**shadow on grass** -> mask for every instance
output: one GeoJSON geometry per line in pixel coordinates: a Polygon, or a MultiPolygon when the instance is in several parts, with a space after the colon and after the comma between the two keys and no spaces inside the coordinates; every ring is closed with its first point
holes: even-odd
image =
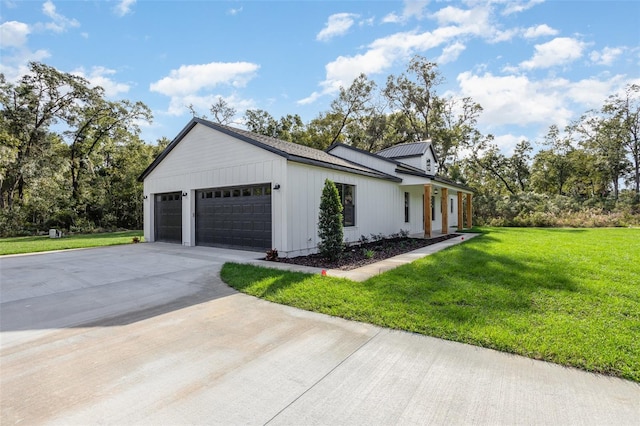
{"type": "Polygon", "coordinates": [[[268,299],[277,293],[309,279],[310,274],[294,272],[279,269],[246,265],[229,262],[224,264],[221,270],[220,275],[223,281],[227,283],[232,283],[232,287],[240,291],[249,293],[255,296],[268,299]]]}
{"type": "Polygon", "coordinates": [[[451,248],[438,254],[401,267],[369,280],[367,289],[375,293],[372,297],[392,298],[396,300],[401,297],[408,303],[420,303],[437,307],[441,314],[448,314],[448,306],[452,312],[451,319],[459,320],[461,310],[467,310],[476,314],[462,317],[468,318],[500,311],[508,312],[521,311],[534,311],[539,309],[533,302],[533,297],[542,291],[553,292],[576,292],[578,287],[565,263],[560,259],[544,262],[514,260],[513,256],[496,254],[483,248],[492,243],[495,238],[489,235],[482,235],[467,244],[451,248]]]}
{"type": "Polygon", "coordinates": [[[281,270],[260,268],[248,268],[244,265],[224,265],[221,275],[222,279],[237,289],[266,299],[300,307],[300,303],[306,299],[305,304],[317,306],[328,304],[327,299],[334,298],[331,309],[340,312],[340,306],[349,313],[349,318],[355,318],[381,325],[421,332],[426,329],[419,324],[425,317],[441,322],[446,320],[457,323],[490,321],[493,317],[516,314],[520,316],[539,311],[545,308],[537,305],[536,297],[542,291],[551,294],[555,292],[575,292],[579,288],[561,259],[554,259],[551,264],[517,260],[510,256],[492,253],[488,246],[499,240],[499,232],[494,237],[488,232],[465,243],[374,277],[362,283],[334,279],[322,280],[303,273],[285,272],[281,270]],[[300,288],[295,297],[287,294],[294,285],[300,288]],[[313,286],[324,286],[321,292],[313,286]]]}

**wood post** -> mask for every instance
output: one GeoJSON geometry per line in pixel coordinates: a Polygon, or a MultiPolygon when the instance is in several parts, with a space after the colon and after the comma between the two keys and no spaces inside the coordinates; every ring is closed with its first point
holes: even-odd
{"type": "Polygon", "coordinates": [[[466,205],[467,213],[467,228],[472,228],[472,201],[472,194],[467,194],[467,207],[466,205]]]}
{"type": "Polygon", "coordinates": [[[442,188],[441,191],[442,195],[441,196],[442,218],[442,231],[441,229],[442,234],[448,234],[448,216],[449,212],[448,197],[448,188],[442,188]]]}
{"type": "Polygon", "coordinates": [[[431,190],[432,188],[430,184],[425,184],[424,187],[424,233],[426,238],[431,238],[432,234],[431,200],[431,190]]]}
{"type": "Polygon", "coordinates": [[[464,227],[463,218],[464,209],[463,204],[463,193],[458,191],[457,196],[458,217],[457,224],[457,228],[460,232],[464,227]]]}

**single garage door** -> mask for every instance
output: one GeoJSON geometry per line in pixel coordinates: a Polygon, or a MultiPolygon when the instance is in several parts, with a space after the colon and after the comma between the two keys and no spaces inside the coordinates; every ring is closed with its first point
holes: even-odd
{"type": "Polygon", "coordinates": [[[155,197],[154,217],[155,227],[155,241],[178,243],[182,245],[182,207],[181,192],[172,193],[156,194],[155,197]]]}
{"type": "Polygon", "coordinates": [[[266,184],[201,190],[196,191],[196,244],[200,245],[232,248],[261,251],[271,248],[272,241],[271,226],[271,184],[266,184]]]}

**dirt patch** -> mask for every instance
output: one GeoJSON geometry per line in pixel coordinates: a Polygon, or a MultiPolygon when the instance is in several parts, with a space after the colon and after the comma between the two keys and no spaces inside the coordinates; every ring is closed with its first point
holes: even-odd
{"type": "Polygon", "coordinates": [[[301,265],[327,269],[350,270],[424,247],[459,236],[459,234],[449,234],[430,239],[424,239],[404,237],[393,238],[358,244],[348,246],[335,261],[331,261],[318,254],[288,258],[277,258],[277,262],[301,265]]]}

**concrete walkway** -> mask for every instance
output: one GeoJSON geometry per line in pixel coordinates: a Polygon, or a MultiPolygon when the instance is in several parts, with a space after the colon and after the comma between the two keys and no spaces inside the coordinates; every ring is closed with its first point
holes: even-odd
{"type": "Polygon", "coordinates": [[[0,258],[0,424],[120,425],[141,424],[359,425],[414,424],[528,424],[637,425],[640,414],[640,388],[639,384],[472,346],[335,318],[268,302],[233,291],[219,280],[219,269],[225,261],[252,262],[261,254],[199,247],[191,248],[159,243],[131,245],[37,255],[0,258]]]}

